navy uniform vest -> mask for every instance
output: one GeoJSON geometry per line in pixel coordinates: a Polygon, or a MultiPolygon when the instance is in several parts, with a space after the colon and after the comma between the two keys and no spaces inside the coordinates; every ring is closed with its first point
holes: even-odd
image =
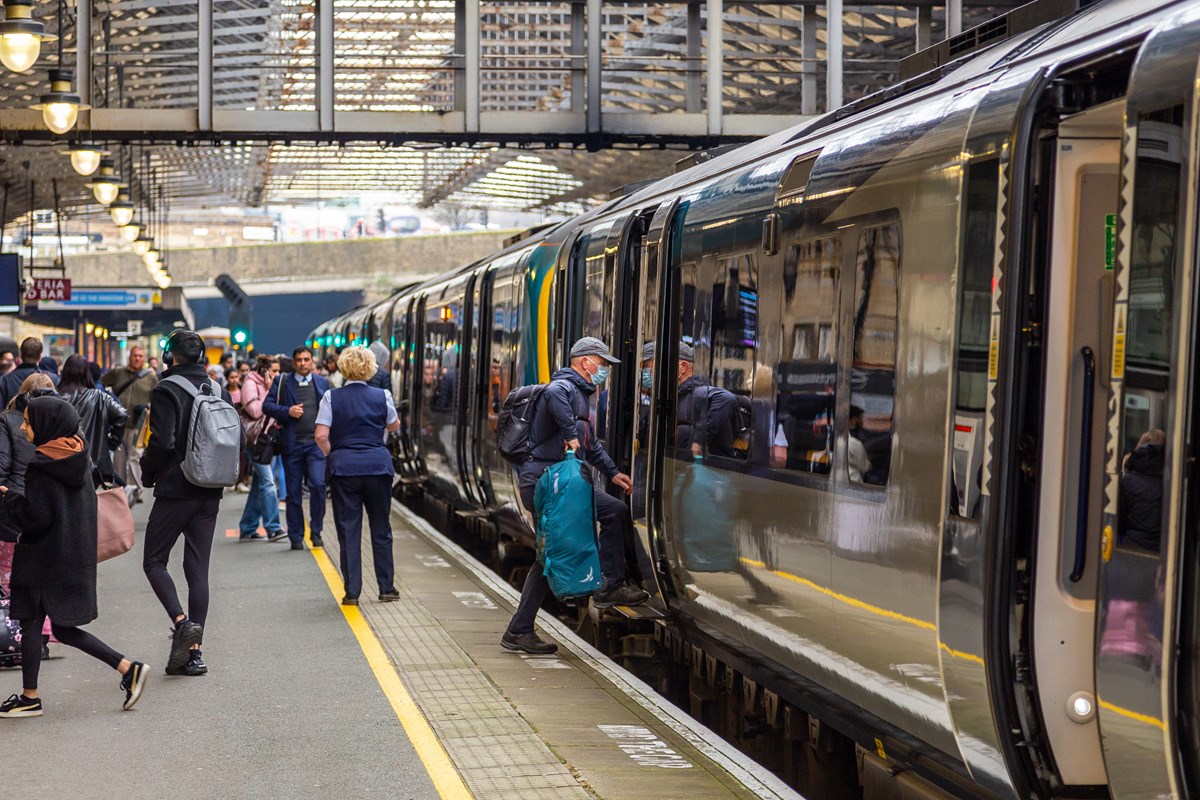
{"type": "Polygon", "coordinates": [[[327,474],[344,476],[393,475],[392,458],[384,443],[388,413],[388,393],[384,390],[361,383],[352,383],[331,391],[329,397],[332,414],[329,436],[331,450],[327,459],[327,474]]]}

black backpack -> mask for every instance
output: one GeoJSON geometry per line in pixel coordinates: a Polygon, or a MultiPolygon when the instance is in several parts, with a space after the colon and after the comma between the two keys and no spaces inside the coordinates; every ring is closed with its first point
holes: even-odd
{"type": "Polygon", "coordinates": [[[498,450],[505,460],[515,465],[523,464],[528,460],[535,444],[531,441],[530,432],[536,412],[537,401],[547,384],[538,384],[519,387],[511,391],[505,399],[499,412],[496,431],[498,450]]]}

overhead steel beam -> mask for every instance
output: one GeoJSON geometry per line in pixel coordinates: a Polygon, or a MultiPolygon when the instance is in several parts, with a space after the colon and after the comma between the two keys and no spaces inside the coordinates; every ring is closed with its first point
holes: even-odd
{"type": "Polygon", "coordinates": [[[601,92],[602,82],[603,4],[602,0],[587,0],[587,82],[586,125],[588,132],[599,132],[602,128],[602,101],[601,92]]]}
{"type": "Polygon", "coordinates": [[[827,0],[826,10],[827,16],[827,65],[826,88],[826,111],[841,107],[844,101],[843,74],[843,0],[827,0]]]}
{"type": "Polygon", "coordinates": [[[335,81],[334,0],[316,0],[317,14],[317,96],[318,128],[322,131],[333,131],[335,127],[335,81]]]}
{"type": "Polygon", "coordinates": [[[480,108],[481,86],[480,76],[481,56],[481,34],[480,30],[481,0],[464,0],[464,10],[466,15],[465,28],[465,68],[466,74],[465,87],[466,93],[464,113],[466,130],[470,132],[478,132],[480,124],[480,108]]]}
{"type": "Polygon", "coordinates": [[[213,11],[213,0],[198,0],[197,8],[198,20],[198,127],[202,130],[211,130],[213,126],[213,66],[214,62],[213,11]]]}
{"type": "Polygon", "coordinates": [[[707,22],[708,44],[707,63],[707,114],[709,135],[720,135],[722,131],[723,49],[724,43],[723,0],[707,0],[707,22]]]}
{"type": "Polygon", "coordinates": [[[76,70],[78,91],[82,104],[89,106],[93,103],[92,41],[92,0],[76,0],[76,70]]]}

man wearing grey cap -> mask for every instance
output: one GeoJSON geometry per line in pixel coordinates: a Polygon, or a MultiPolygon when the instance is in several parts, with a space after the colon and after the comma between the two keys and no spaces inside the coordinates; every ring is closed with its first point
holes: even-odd
{"type": "MultiPolygon", "coordinates": [[[[678,346],[676,435],[675,447],[681,450],[690,449],[694,455],[710,454],[736,458],[737,454],[734,444],[734,415],[737,410],[737,400],[732,392],[709,384],[694,371],[694,348],[681,341],[678,346]]],[[[642,385],[650,389],[654,360],[654,343],[648,343],[643,349],[642,385]]]]}
{"type": "MultiPolygon", "coordinates": [[[[547,467],[562,460],[566,448],[579,451],[588,464],[602,472],[613,484],[628,492],[632,489],[631,477],[620,471],[597,440],[591,428],[588,399],[606,382],[611,364],[619,363],[602,340],[583,336],[570,350],[570,366],[557,370],[539,397],[529,435],[533,447],[528,461],[518,466],[518,483],[523,505],[532,512],[534,507],[534,491],[538,480],[547,467]]],[[[637,605],[649,599],[644,589],[626,584],[625,541],[633,532],[629,509],[622,501],[602,491],[595,491],[595,511],[599,529],[599,553],[603,583],[593,595],[593,603],[601,609],[617,605],[637,605]]],[[[535,564],[528,573],[517,610],[502,638],[501,644],[506,649],[530,653],[553,653],[558,646],[540,639],[534,631],[535,618],[549,587],[540,564],[535,564]]]]}

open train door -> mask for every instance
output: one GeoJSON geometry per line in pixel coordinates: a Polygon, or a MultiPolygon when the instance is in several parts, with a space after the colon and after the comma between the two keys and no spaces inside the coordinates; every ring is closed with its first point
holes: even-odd
{"type": "Polygon", "coordinates": [[[1111,367],[1113,390],[1109,406],[1097,646],[1098,712],[1111,795],[1116,800],[1194,796],[1200,785],[1200,665],[1196,659],[1200,635],[1200,382],[1197,311],[1196,214],[1197,188],[1196,83],[1200,54],[1194,45],[1200,35],[1200,18],[1193,9],[1163,22],[1142,45],[1131,77],[1124,120],[1116,249],[1117,281],[1111,367]]]}

